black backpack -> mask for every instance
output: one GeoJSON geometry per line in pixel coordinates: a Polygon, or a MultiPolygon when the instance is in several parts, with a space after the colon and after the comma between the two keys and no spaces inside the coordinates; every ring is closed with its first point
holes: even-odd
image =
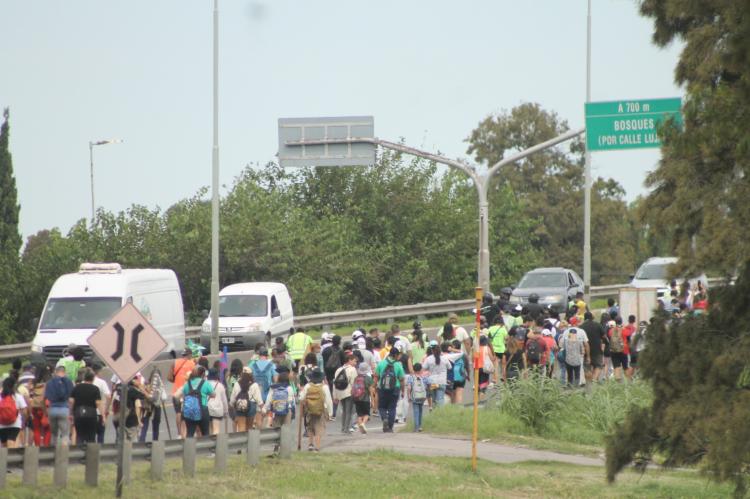
{"type": "Polygon", "coordinates": [[[339,390],[344,390],[348,387],[349,383],[348,378],[346,372],[346,368],[340,370],[334,381],[334,387],[339,390]]]}
{"type": "Polygon", "coordinates": [[[330,354],[325,364],[325,369],[329,371],[334,371],[338,369],[342,365],[341,360],[341,353],[340,349],[332,346],[330,349],[330,354]]]}
{"type": "Polygon", "coordinates": [[[534,363],[539,363],[541,359],[541,347],[539,343],[539,339],[534,339],[529,341],[527,348],[527,356],[529,360],[534,363]]]}
{"type": "Polygon", "coordinates": [[[396,387],[396,378],[394,364],[393,362],[387,361],[386,366],[384,370],[380,380],[379,385],[381,389],[390,390],[394,390],[396,387]]]}

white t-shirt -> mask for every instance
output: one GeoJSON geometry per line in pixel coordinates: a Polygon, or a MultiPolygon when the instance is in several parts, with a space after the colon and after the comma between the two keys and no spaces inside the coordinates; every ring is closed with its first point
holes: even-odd
{"type": "MultiPolygon", "coordinates": [[[[97,376],[94,379],[93,383],[99,390],[101,399],[103,404],[106,404],[111,394],[110,389],[106,381],[101,378],[97,376]]],[[[98,409],[96,414],[102,414],[98,409]]]]}
{"type": "Polygon", "coordinates": [[[436,363],[434,355],[430,354],[425,357],[422,364],[423,369],[429,372],[430,384],[447,385],[447,375],[448,369],[452,367],[452,363],[463,355],[463,353],[456,353],[442,353],[440,357],[440,364],[436,363]]]}
{"type": "Polygon", "coordinates": [[[400,353],[409,353],[411,350],[411,344],[408,339],[408,338],[400,334],[395,336],[397,338],[397,342],[395,344],[396,348],[398,348],[400,353]]]}
{"type": "Polygon", "coordinates": [[[10,425],[0,425],[0,429],[9,428],[22,428],[22,410],[26,408],[27,406],[26,402],[23,396],[17,393],[16,392],[13,396],[15,400],[16,406],[18,410],[18,414],[15,423],[10,425]]]}
{"type": "Polygon", "coordinates": [[[466,330],[461,326],[457,326],[455,329],[455,338],[461,342],[461,348],[463,353],[466,353],[465,348],[465,341],[470,340],[470,337],[466,330]]]}

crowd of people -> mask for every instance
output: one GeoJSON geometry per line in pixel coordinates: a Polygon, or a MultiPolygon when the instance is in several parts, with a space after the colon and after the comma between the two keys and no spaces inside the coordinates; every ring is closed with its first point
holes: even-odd
{"type": "MultiPolygon", "coordinates": [[[[481,311],[480,327],[469,332],[458,324],[458,316],[452,313],[433,339],[429,339],[418,321],[407,335],[395,323],[388,331],[355,329],[350,340],[325,332],[317,343],[301,328],[290,331],[288,338],[276,338],[270,351],[265,343],[257,344],[248,363],[235,358],[228,367],[217,360],[212,366],[199,347],[191,343],[171,365],[165,381],[159,368],[152,369],[147,379],[138,374],[127,385],[127,407],[120,411],[120,380],[114,375],[108,382],[99,376],[103,366],[98,361],[87,367],[82,347],[71,345],[53,369],[46,365],[24,365],[18,360],[3,381],[0,396],[0,442],[4,447],[56,445],[58,441],[75,443],[104,442],[106,425],[111,421],[116,430],[124,413],[122,432],[128,440],[145,442],[151,429],[151,440],[159,440],[162,419],[170,398],[166,381],[171,382],[171,401],[177,418],[174,433],[166,420],[171,439],[286,425],[301,412],[309,451],[319,451],[328,421],[339,421],[342,434],[366,433],[369,418],[380,418],[384,434],[412,418],[414,431],[421,432],[424,412],[441,405],[463,403],[466,382],[476,382],[481,394],[499,383],[510,383],[532,371],[557,379],[570,388],[614,378],[619,381],[631,380],[638,370],[638,356],[646,347],[647,323],[630,314],[625,320],[613,298],[597,320],[580,294],[570,301],[564,314],[539,304],[538,296],[531,295],[525,305],[510,303],[510,289],[503,289],[497,301],[487,295],[481,311]]],[[[677,320],[688,314],[706,313],[708,305],[701,283],[685,292],[674,283],[657,307],[677,320]]]]}

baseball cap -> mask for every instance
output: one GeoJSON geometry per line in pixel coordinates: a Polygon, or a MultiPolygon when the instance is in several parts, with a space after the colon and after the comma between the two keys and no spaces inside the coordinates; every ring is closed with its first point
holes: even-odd
{"type": "Polygon", "coordinates": [[[448,314],[448,318],[449,320],[456,319],[457,321],[458,317],[456,313],[450,313],[448,314]]]}
{"type": "Polygon", "coordinates": [[[429,342],[429,346],[432,347],[434,346],[438,346],[438,342],[436,340],[432,340],[429,342]]]}
{"type": "Polygon", "coordinates": [[[268,354],[268,349],[265,347],[261,347],[258,351],[258,355],[263,356],[267,356],[268,354]]]}
{"type": "Polygon", "coordinates": [[[352,333],[352,339],[356,339],[359,338],[364,337],[364,332],[358,329],[352,333]]]}
{"type": "Polygon", "coordinates": [[[323,334],[322,332],[321,339],[323,341],[331,341],[333,337],[333,334],[329,332],[324,332],[323,334]]]}

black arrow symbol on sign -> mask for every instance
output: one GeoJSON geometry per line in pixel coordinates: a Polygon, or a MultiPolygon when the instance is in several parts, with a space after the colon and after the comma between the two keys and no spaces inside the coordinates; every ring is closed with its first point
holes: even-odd
{"type": "Polygon", "coordinates": [[[144,327],[140,324],[134,328],[132,332],[131,339],[131,353],[130,351],[131,356],[136,362],[140,362],[142,358],[137,352],[138,342],[138,338],[139,334],[143,331],[144,327]]]}
{"type": "Polygon", "coordinates": [[[125,331],[118,321],[113,326],[117,333],[117,348],[115,352],[111,356],[112,360],[115,361],[119,359],[123,355],[124,339],[124,335],[125,331]]]}

